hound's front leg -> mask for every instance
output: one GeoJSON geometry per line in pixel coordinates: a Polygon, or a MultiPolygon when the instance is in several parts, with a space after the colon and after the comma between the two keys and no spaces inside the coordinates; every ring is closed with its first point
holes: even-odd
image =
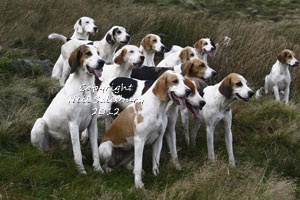
{"type": "Polygon", "coordinates": [[[213,160],[215,160],[214,147],[214,131],[215,127],[211,125],[206,125],[207,139],[208,156],[209,160],[215,161],[213,160]]]}
{"type": "Polygon", "coordinates": [[[93,164],[94,170],[99,171],[102,173],[104,173],[103,169],[101,167],[99,159],[98,142],[98,133],[97,120],[96,116],[93,116],[89,126],[88,129],[88,130],[90,141],[93,157],[93,164]]]}
{"type": "Polygon", "coordinates": [[[143,152],[145,143],[144,139],[141,138],[137,136],[135,136],[134,139],[134,168],[135,182],[135,186],[138,188],[143,188],[144,186],[143,181],[142,183],[142,178],[141,173],[142,175],[142,170],[143,152]]]}
{"type": "Polygon", "coordinates": [[[159,173],[159,167],[160,157],[162,146],[163,137],[164,131],[160,131],[159,134],[158,138],[157,138],[152,147],[152,163],[153,167],[152,169],[154,176],[157,176],[159,173]]]}
{"type": "Polygon", "coordinates": [[[189,146],[190,142],[189,131],[189,112],[187,108],[179,110],[181,111],[181,118],[184,130],[186,144],[189,146]]]}
{"type": "Polygon", "coordinates": [[[191,142],[192,146],[196,146],[196,141],[197,133],[200,127],[200,123],[201,123],[199,118],[195,116],[194,115],[193,125],[191,135],[191,142]]]}
{"type": "Polygon", "coordinates": [[[86,174],[86,172],[83,165],[82,160],[82,155],[80,146],[79,133],[79,126],[74,122],[69,122],[69,124],[71,139],[72,145],[74,157],[75,162],[81,174],[86,174]]]}
{"type": "Polygon", "coordinates": [[[276,101],[280,101],[280,99],[279,90],[277,85],[274,85],[273,88],[274,93],[276,101]]]}
{"type": "Polygon", "coordinates": [[[233,152],[233,148],[232,141],[233,143],[231,127],[232,123],[232,113],[230,112],[226,114],[226,116],[223,121],[224,125],[225,135],[225,142],[227,151],[229,158],[229,162],[230,166],[235,167],[235,160],[233,152]]]}
{"type": "Polygon", "coordinates": [[[286,86],[285,91],[285,95],[284,93],[285,97],[284,95],[285,104],[288,104],[289,100],[290,87],[289,89],[289,87],[291,86],[288,86],[290,85],[286,86]]]}

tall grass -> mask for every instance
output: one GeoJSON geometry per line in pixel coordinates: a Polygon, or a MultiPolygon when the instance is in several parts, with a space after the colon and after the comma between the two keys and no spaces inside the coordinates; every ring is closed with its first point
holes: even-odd
{"type": "MultiPolygon", "coordinates": [[[[143,178],[146,186],[145,190],[135,190],[132,173],[120,167],[115,168],[111,174],[100,174],[92,170],[92,159],[89,146],[83,146],[84,164],[88,172],[86,176],[79,175],[70,152],[71,146],[66,149],[56,149],[46,154],[39,152],[30,145],[29,133],[36,118],[41,117],[47,107],[60,88],[57,82],[43,75],[38,68],[18,70],[10,66],[9,60],[19,58],[50,58],[53,62],[58,58],[61,42],[47,40],[48,33],[57,32],[68,36],[72,35],[74,22],[81,16],[89,16],[94,18],[99,28],[99,33],[90,39],[99,40],[112,25],[123,25],[132,36],[131,44],[138,44],[142,37],[148,33],[156,33],[162,37],[162,42],[166,45],[178,44],[183,46],[192,44],[201,37],[209,37],[219,42],[227,35],[232,38],[232,43],[227,47],[221,46],[214,57],[209,60],[210,66],[219,72],[216,82],[229,73],[238,72],[245,76],[251,86],[258,89],[263,83],[263,78],[276,60],[277,54],[284,48],[291,48],[299,58],[300,49],[299,45],[300,39],[299,27],[295,21],[270,22],[249,20],[234,16],[223,18],[218,15],[181,7],[181,1],[174,0],[156,1],[118,1],[91,0],[85,1],[75,0],[71,2],[64,0],[1,0],[0,5],[0,41],[4,48],[0,53],[0,93],[0,198],[9,199],[273,199],[293,199],[300,198],[299,188],[300,138],[299,130],[300,118],[298,96],[300,85],[298,80],[299,69],[291,69],[292,82],[292,103],[288,106],[273,101],[271,97],[267,97],[247,103],[236,102],[233,107],[233,121],[234,149],[237,165],[235,169],[228,167],[227,154],[222,130],[216,129],[215,139],[216,163],[207,163],[207,153],[204,127],[199,131],[196,148],[186,147],[180,122],[176,127],[179,159],[184,170],[180,172],[176,171],[170,161],[170,157],[166,145],[164,145],[161,158],[160,175],[155,178],[151,173],[151,149],[146,148],[143,165],[146,172],[143,178]]],[[[99,134],[103,135],[104,129],[99,123],[99,134]]]]}

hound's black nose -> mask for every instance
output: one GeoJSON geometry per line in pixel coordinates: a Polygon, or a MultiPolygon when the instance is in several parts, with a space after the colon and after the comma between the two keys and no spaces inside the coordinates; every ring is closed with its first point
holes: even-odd
{"type": "Polygon", "coordinates": [[[248,91],[249,98],[250,96],[251,98],[254,94],[254,92],[252,91],[248,91]]]}
{"type": "Polygon", "coordinates": [[[140,56],[141,61],[143,62],[145,58],[145,56],[140,56]]]}
{"type": "Polygon", "coordinates": [[[189,96],[192,92],[190,89],[186,89],[185,93],[187,94],[184,96],[189,96]]]}
{"type": "Polygon", "coordinates": [[[98,61],[98,68],[102,68],[105,63],[105,61],[100,59],[98,61]]]}
{"type": "Polygon", "coordinates": [[[131,38],[128,34],[126,37],[126,38],[128,42],[131,38]]]}
{"type": "Polygon", "coordinates": [[[94,27],[94,32],[98,32],[98,28],[96,27],[94,27]]]}
{"type": "Polygon", "coordinates": [[[202,108],[205,106],[206,102],[202,100],[201,100],[199,104],[199,107],[202,108]]]}
{"type": "Polygon", "coordinates": [[[212,72],[212,77],[215,77],[217,74],[217,72],[215,71],[212,72]]]}
{"type": "Polygon", "coordinates": [[[161,46],[161,52],[164,53],[166,49],[166,47],[165,46],[161,46]]]}

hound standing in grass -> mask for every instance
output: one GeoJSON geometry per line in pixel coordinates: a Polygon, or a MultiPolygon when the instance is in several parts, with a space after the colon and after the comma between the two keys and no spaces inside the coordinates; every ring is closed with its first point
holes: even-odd
{"type": "MultiPolygon", "coordinates": [[[[291,80],[290,73],[288,67],[297,67],[299,64],[298,60],[295,58],[295,54],[291,50],[285,49],[278,55],[276,63],[274,64],[270,73],[265,78],[265,84],[264,88],[265,90],[265,94],[268,94],[269,92],[273,92],[275,96],[276,101],[280,101],[281,100],[280,95],[283,94],[283,99],[286,104],[288,104],[289,100],[290,86],[291,80]]],[[[256,98],[260,97],[262,95],[260,95],[262,88],[256,92],[256,98]]]]}
{"type": "Polygon", "coordinates": [[[97,140],[98,136],[97,120],[96,116],[92,116],[92,111],[96,105],[92,102],[83,102],[78,100],[81,99],[93,101],[94,95],[92,91],[87,91],[81,92],[79,88],[84,84],[93,86],[95,81],[95,76],[100,77],[102,73],[102,68],[105,62],[98,56],[96,48],[91,45],[83,45],[72,52],[69,61],[71,69],[71,74],[65,85],[55,97],[47,109],[42,118],[37,119],[31,131],[31,141],[32,145],[44,151],[48,151],[51,147],[53,139],[59,142],[64,143],[71,139],[75,162],[80,172],[86,174],[82,161],[82,155],[80,147],[79,133],[87,128],[92,149],[93,159],[93,168],[98,171],[103,171],[100,165],[99,159],[98,144],[97,140]]]}
{"type": "MultiPolygon", "coordinates": [[[[74,26],[74,32],[72,36],[71,35],[71,39],[86,40],[90,39],[89,38],[89,35],[96,33],[98,30],[97,26],[94,24],[94,20],[92,18],[88,17],[81,17],[81,18],[77,20],[74,26]]],[[[52,77],[57,79],[61,79],[60,78],[62,72],[63,64],[63,60],[62,55],[60,55],[54,66],[52,73],[52,77]]],[[[53,33],[48,36],[49,39],[59,39],[63,41],[65,43],[70,39],[60,34],[54,33],[53,33]]]]}
{"type": "Polygon", "coordinates": [[[248,101],[252,97],[254,93],[247,85],[247,82],[245,78],[238,74],[232,73],[225,78],[219,83],[215,85],[211,86],[207,86],[204,90],[204,95],[203,97],[206,103],[202,110],[198,119],[194,121],[194,126],[192,132],[192,142],[195,142],[196,138],[196,135],[200,125],[200,122],[203,121],[206,126],[207,139],[208,157],[211,161],[215,159],[214,148],[214,131],[217,126],[221,121],[225,131],[225,139],[226,147],[229,157],[229,162],[231,166],[235,166],[235,161],[233,152],[232,141],[232,131],[231,133],[232,117],[231,105],[236,99],[240,99],[244,101],[248,101]]]}

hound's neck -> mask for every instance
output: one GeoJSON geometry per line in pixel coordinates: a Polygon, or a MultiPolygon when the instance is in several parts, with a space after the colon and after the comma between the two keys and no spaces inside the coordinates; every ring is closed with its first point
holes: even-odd
{"type": "Polygon", "coordinates": [[[119,77],[126,77],[130,78],[131,76],[132,70],[132,66],[131,66],[128,64],[124,64],[120,65],[114,64],[115,65],[115,69],[116,73],[119,77]]]}
{"type": "Polygon", "coordinates": [[[199,58],[205,61],[206,63],[207,61],[207,54],[203,52],[199,52],[201,53],[198,52],[198,53],[199,58]]]}
{"type": "Polygon", "coordinates": [[[144,53],[145,59],[143,63],[144,66],[148,66],[153,67],[155,66],[154,60],[155,52],[153,51],[149,51],[145,50],[142,46],[142,49],[144,53]]]}
{"type": "Polygon", "coordinates": [[[94,75],[90,75],[85,72],[81,70],[77,70],[77,71],[71,74],[66,83],[66,85],[80,85],[84,84],[88,86],[94,86],[95,84],[95,77],[94,75]]]}
{"type": "Polygon", "coordinates": [[[119,43],[115,42],[113,45],[109,44],[106,40],[106,34],[104,38],[100,41],[99,40],[97,45],[97,42],[95,45],[97,48],[100,54],[100,57],[105,60],[106,64],[112,64],[113,62],[113,57],[115,54],[115,52],[119,45],[119,43]]]}
{"type": "Polygon", "coordinates": [[[144,102],[143,107],[147,108],[151,108],[151,112],[160,113],[160,112],[164,112],[166,110],[168,103],[170,100],[168,96],[167,95],[167,100],[163,101],[154,94],[153,91],[152,91],[155,86],[155,84],[153,84],[149,89],[143,96],[144,102]]]}
{"type": "Polygon", "coordinates": [[[89,39],[89,35],[85,32],[81,34],[75,31],[72,36],[71,38],[73,39],[88,40],[89,39]]]}
{"type": "Polygon", "coordinates": [[[280,74],[286,74],[288,71],[288,65],[287,64],[283,64],[279,61],[277,59],[276,66],[280,67],[279,68],[280,74]]]}

